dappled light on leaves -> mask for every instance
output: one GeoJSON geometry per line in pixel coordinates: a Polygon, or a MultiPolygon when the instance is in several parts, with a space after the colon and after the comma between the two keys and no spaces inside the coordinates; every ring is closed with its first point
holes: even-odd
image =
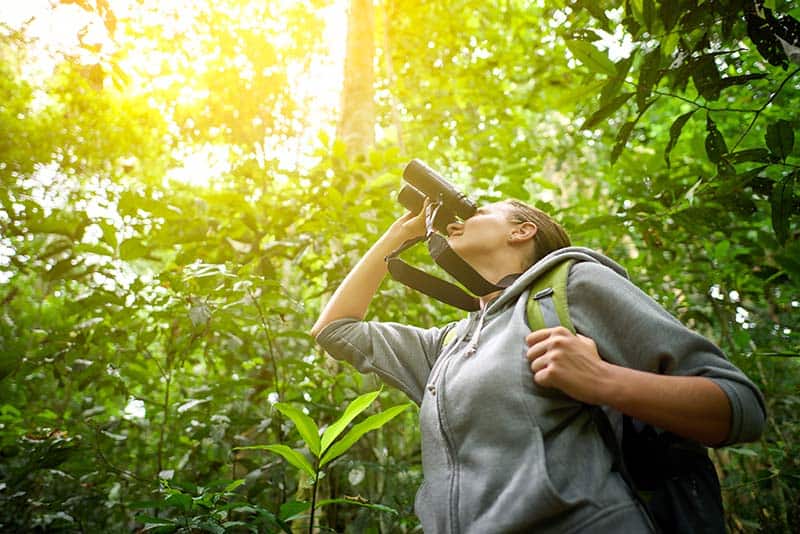
{"type": "MultiPolygon", "coordinates": [[[[563,222],[575,243],[602,251],[621,262],[641,288],[684,322],[715,341],[765,391],[771,423],[763,441],[716,451],[730,532],[797,532],[800,427],[797,422],[800,288],[800,66],[797,62],[798,2],[589,1],[431,2],[396,0],[372,3],[372,146],[351,146],[339,137],[349,2],[63,0],[0,8],[0,521],[1,530],[111,532],[134,528],[153,531],[286,532],[315,528],[341,532],[412,532],[418,524],[412,504],[422,477],[416,414],[400,393],[327,357],[307,334],[323,303],[374,240],[404,211],[395,199],[402,170],[412,158],[422,159],[480,203],[513,197],[533,203],[563,222]]],[[[385,281],[367,318],[433,327],[460,318],[460,313],[391,281],[385,281]]],[[[423,251],[409,250],[409,262],[430,263],[423,251]]]]}

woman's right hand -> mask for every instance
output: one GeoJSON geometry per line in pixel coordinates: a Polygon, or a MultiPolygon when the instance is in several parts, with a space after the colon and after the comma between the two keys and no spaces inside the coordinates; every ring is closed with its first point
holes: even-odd
{"type": "Polygon", "coordinates": [[[420,212],[416,214],[410,212],[397,219],[367,252],[345,278],[324,307],[310,334],[315,337],[332,321],[342,318],[363,319],[370,302],[387,272],[385,258],[406,241],[426,234],[426,214],[430,202],[426,199],[420,212]]]}
{"type": "Polygon", "coordinates": [[[387,233],[391,234],[394,238],[404,242],[425,235],[427,230],[426,221],[426,215],[430,205],[430,201],[427,197],[424,201],[423,206],[419,213],[408,212],[394,222],[390,227],[387,233]]]}

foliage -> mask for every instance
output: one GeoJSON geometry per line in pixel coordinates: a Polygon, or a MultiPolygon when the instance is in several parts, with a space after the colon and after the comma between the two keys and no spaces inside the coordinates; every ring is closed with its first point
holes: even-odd
{"type": "Polygon", "coordinates": [[[380,390],[361,395],[350,403],[339,418],[326,428],[322,434],[314,421],[302,411],[288,404],[280,403],[275,405],[276,409],[291,419],[303,439],[306,447],[313,457],[313,466],[305,457],[302,452],[282,444],[258,445],[238,448],[238,450],[264,450],[278,454],[291,464],[309,476],[313,484],[311,502],[296,502],[297,508],[294,515],[282,519],[286,522],[298,517],[302,512],[311,511],[308,520],[309,532],[313,532],[315,524],[314,518],[316,510],[323,505],[349,502],[370,508],[389,511],[396,513],[393,509],[378,505],[372,505],[362,499],[328,499],[317,503],[317,489],[320,478],[324,476],[323,467],[346,452],[367,432],[379,429],[410,406],[410,403],[393,407],[369,417],[352,427],[345,435],[338,439],[347,426],[378,397],[380,390]]]}
{"type": "MultiPolygon", "coordinates": [[[[322,303],[379,233],[401,212],[393,198],[403,164],[418,156],[486,202],[509,195],[536,203],[564,220],[575,242],[601,250],[622,262],[636,282],[680,319],[713,339],[763,388],[769,409],[769,429],[761,441],[716,451],[731,532],[796,532],[800,526],[800,426],[797,421],[800,287],[799,184],[800,75],[793,47],[800,9],[795,1],[663,0],[522,2],[384,2],[378,8],[378,149],[352,160],[327,134],[336,117],[315,117],[299,84],[325,49],[320,21],[328,2],[199,2],[192,11],[156,2],[99,2],[63,2],[93,17],[112,39],[101,47],[83,39],[81,49],[57,53],[53,72],[34,77],[36,44],[6,24],[0,28],[0,525],[17,532],[289,532],[293,516],[317,509],[318,528],[341,532],[408,532],[418,525],[411,506],[422,475],[415,416],[396,390],[381,393],[382,412],[364,404],[378,383],[321,354],[307,334],[322,303]],[[345,431],[357,414],[344,406],[363,406],[365,419],[345,431]],[[379,432],[361,433],[367,420],[384,424],[379,432]],[[266,443],[278,456],[248,449],[266,443]],[[208,178],[194,183],[177,178],[195,174],[208,178]],[[301,474],[280,455],[295,457],[301,474]]],[[[389,281],[382,286],[369,318],[429,326],[455,319],[459,314],[389,281]]]]}

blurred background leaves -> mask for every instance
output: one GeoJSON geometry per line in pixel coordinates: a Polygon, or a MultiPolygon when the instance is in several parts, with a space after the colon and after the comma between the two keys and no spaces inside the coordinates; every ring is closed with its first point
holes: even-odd
{"type": "MultiPolygon", "coordinates": [[[[770,410],[769,428],[761,442],[715,451],[731,532],[796,532],[800,526],[798,331],[800,264],[797,131],[800,124],[797,1],[671,0],[512,2],[309,2],[65,0],[0,11],[0,516],[3,529],[16,532],[281,531],[298,501],[309,501],[311,485],[281,459],[236,448],[277,442],[302,451],[303,442],[274,408],[278,401],[302,406],[323,429],[354,399],[378,384],[323,355],[306,334],[325,299],[375,238],[403,211],[394,199],[402,167],[413,157],[421,158],[483,202],[513,196],[548,209],[563,221],[575,241],[619,259],[639,285],[683,321],[715,340],[764,389],[770,410]]],[[[316,529],[341,532],[405,532],[418,528],[411,506],[421,475],[415,413],[409,410],[357,442],[319,481],[320,499],[332,500],[317,517],[316,529]],[[346,504],[352,497],[399,513],[346,504]]],[[[460,317],[456,312],[387,280],[369,317],[430,326],[460,317]]],[[[404,402],[399,392],[386,389],[368,414],[404,402]]]]}

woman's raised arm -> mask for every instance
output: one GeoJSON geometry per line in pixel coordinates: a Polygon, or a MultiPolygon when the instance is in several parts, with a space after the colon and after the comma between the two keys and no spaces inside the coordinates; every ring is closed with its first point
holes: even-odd
{"type": "Polygon", "coordinates": [[[428,204],[427,200],[419,214],[407,213],[392,224],[389,228],[373,245],[344,279],[325,306],[310,333],[315,338],[328,324],[338,319],[345,318],[363,319],[371,301],[388,271],[386,266],[385,257],[398,248],[406,241],[422,235],[426,232],[425,215],[428,204]]]}

